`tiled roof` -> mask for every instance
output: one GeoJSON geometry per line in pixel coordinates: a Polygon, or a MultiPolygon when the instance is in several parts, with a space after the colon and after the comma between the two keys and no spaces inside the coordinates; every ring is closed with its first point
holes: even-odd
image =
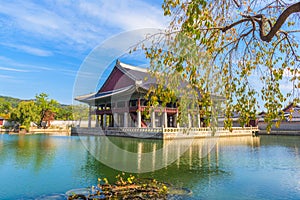
{"type": "MultiPolygon", "coordinates": [[[[135,90],[142,89],[142,91],[147,91],[149,90],[151,86],[155,86],[157,83],[157,79],[154,77],[152,77],[147,69],[130,65],[117,61],[115,66],[114,69],[116,68],[118,69],[128,77],[136,84],[132,85],[131,85],[117,89],[106,91],[101,91],[101,88],[98,92],[81,96],[76,97],[75,100],[88,103],[97,100],[113,96],[113,95],[131,91],[132,92],[131,90],[135,90]]],[[[186,88],[187,84],[187,83],[182,81],[180,84],[181,89],[182,88],[186,88]]],[[[198,95],[201,96],[199,92],[198,91],[198,95]]]]}
{"type": "Polygon", "coordinates": [[[116,66],[121,70],[127,75],[131,78],[136,81],[141,81],[140,84],[145,84],[143,85],[151,84],[155,84],[156,82],[156,78],[152,77],[147,69],[139,67],[129,65],[121,62],[117,62],[116,66]]]}
{"type": "Polygon", "coordinates": [[[92,102],[96,100],[107,98],[110,98],[111,96],[119,94],[124,93],[132,92],[137,89],[140,88],[144,90],[149,90],[150,86],[156,83],[156,79],[151,77],[147,70],[147,69],[129,65],[118,61],[117,60],[115,68],[116,67],[120,70],[127,76],[135,82],[135,85],[131,85],[117,89],[112,90],[103,92],[98,91],[98,92],[90,94],[79,96],[74,99],[83,102],[92,102]]]}

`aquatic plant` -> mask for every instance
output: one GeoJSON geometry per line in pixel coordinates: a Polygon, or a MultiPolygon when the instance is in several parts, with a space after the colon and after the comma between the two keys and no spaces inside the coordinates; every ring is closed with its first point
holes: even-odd
{"type": "MultiPolygon", "coordinates": [[[[116,177],[116,181],[114,184],[110,184],[107,178],[98,178],[98,183],[96,186],[92,186],[89,190],[88,194],[81,194],[73,191],[67,192],[68,200],[81,199],[90,199],[94,200],[101,199],[167,199],[168,192],[168,188],[165,184],[154,179],[136,179],[134,175],[125,176],[125,173],[122,173],[122,175],[118,174],[116,177]]],[[[81,190],[84,193],[88,190],[81,190]]]]}

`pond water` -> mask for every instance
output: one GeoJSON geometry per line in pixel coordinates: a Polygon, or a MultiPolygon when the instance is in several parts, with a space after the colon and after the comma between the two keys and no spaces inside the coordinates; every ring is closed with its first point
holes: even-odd
{"type": "Polygon", "coordinates": [[[119,153],[106,145],[104,139],[100,137],[80,137],[33,135],[15,135],[1,134],[0,139],[0,199],[58,199],[69,190],[95,185],[98,177],[106,177],[113,182],[115,176],[121,172],[111,167],[122,169],[122,165],[130,168],[137,172],[135,176],[153,178],[180,187],[189,188],[193,193],[188,199],[300,199],[300,136],[276,136],[240,137],[213,139],[199,139],[192,141],[181,140],[176,142],[172,141],[166,142],[148,139],[144,140],[129,138],[108,138],[110,142],[129,152],[136,152],[136,160],[119,153]],[[100,156],[110,161],[109,167],[98,161],[100,156]],[[147,157],[147,152],[154,156],[147,157]],[[159,169],[154,171],[150,169],[159,169]]]}

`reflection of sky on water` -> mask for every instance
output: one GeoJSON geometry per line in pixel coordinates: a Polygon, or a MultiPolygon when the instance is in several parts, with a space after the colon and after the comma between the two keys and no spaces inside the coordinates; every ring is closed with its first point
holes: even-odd
{"type": "MultiPolygon", "coordinates": [[[[176,144],[170,141],[150,140],[142,140],[130,138],[109,138],[115,145],[132,152],[137,152],[136,166],[143,167],[144,163],[149,163],[151,168],[159,161],[154,152],[164,149],[161,153],[161,159],[166,162],[172,154],[177,154],[181,147],[187,149],[178,159],[166,167],[156,171],[135,175],[139,177],[150,177],[181,187],[187,187],[193,191],[193,198],[198,199],[297,199],[300,195],[300,162],[299,157],[300,137],[245,137],[221,138],[216,141],[205,142],[199,138],[186,148],[186,141],[180,139],[176,144]],[[144,162],[147,157],[143,157],[145,152],[153,156],[149,162],[144,162]]],[[[89,186],[96,183],[98,177],[106,177],[112,182],[117,174],[122,172],[111,169],[98,161],[82,146],[82,138],[74,137],[56,137],[39,135],[31,136],[18,136],[0,135],[0,199],[16,199],[21,198],[25,199],[57,193],[61,194],[71,189],[89,186]]],[[[117,157],[115,153],[103,145],[94,148],[108,154],[112,160],[117,157]]],[[[91,144],[102,140],[94,137],[85,137],[91,144]]],[[[121,160],[114,162],[121,163],[127,163],[127,158],[120,155],[121,160]]]]}

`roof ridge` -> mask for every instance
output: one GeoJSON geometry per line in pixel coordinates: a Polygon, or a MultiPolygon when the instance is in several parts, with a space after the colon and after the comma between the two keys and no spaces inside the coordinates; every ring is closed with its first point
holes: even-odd
{"type": "Polygon", "coordinates": [[[130,65],[122,62],[119,62],[119,63],[121,67],[137,71],[139,71],[147,73],[148,71],[148,69],[139,67],[137,66],[130,65]]]}

